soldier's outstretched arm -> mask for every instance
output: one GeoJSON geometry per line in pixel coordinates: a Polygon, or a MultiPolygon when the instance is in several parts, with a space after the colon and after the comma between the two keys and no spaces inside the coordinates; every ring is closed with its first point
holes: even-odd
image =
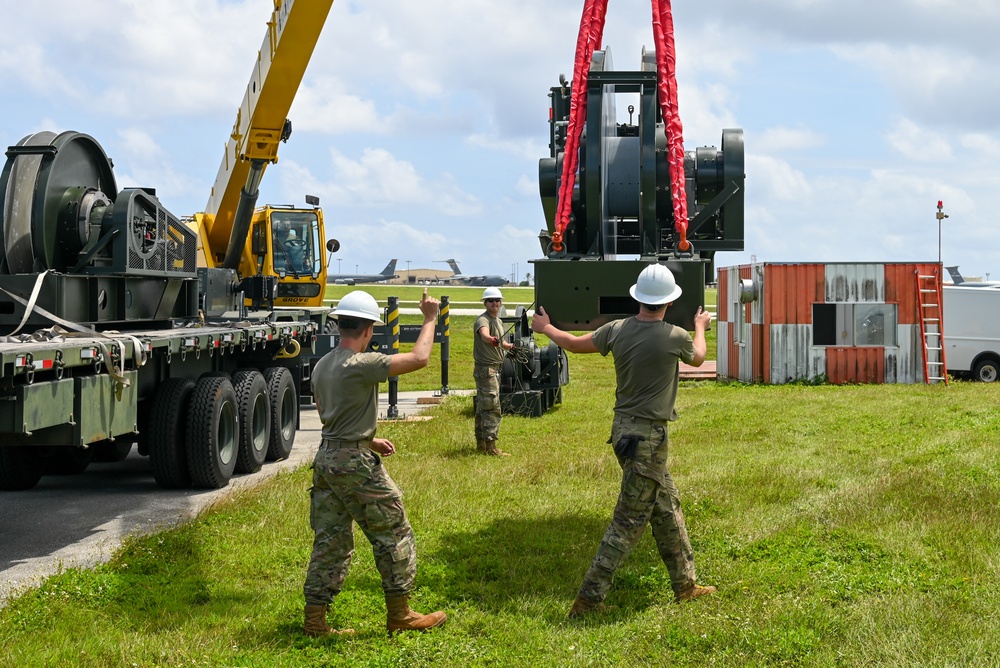
{"type": "Polygon", "coordinates": [[[707,352],[706,331],[710,324],[711,320],[711,314],[699,307],[694,319],[695,331],[693,338],[695,353],[691,366],[698,367],[702,365],[707,356],[707,352]]]}
{"type": "Polygon", "coordinates": [[[531,327],[534,332],[543,334],[562,348],[573,353],[595,353],[599,352],[593,340],[592,331],[582,335],[575,335],[563,331],[552,325],[549,317],[544,311],[543,307],[539,306],[532,319],[531,327]]]}
{"type": "Polygon", "coordinates": [[[433,343],[435,327],[439,304],[438,300],[428,295],[425,287],[419,306],[424,318],[417,340],[410,352],[393,355],[390,364],[390,376],[396,376],[418,370],[424,367],[428,364],[433,343]]]}

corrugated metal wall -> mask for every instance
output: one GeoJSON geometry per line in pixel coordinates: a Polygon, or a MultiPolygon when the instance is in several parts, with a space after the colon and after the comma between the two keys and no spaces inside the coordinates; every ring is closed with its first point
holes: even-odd
{"type": "Polygon", "coordinates": [[[739,304],[741,292],[741,279],[755,280],[757,286],[762,286],[763,264],[753,264],[720,269],[718,274],[717,311],[717,362],[716,369],[717,377],[736,379],[746,382],[766,382],[763,371],[766,350],[763,300],[759,298],[747,304],[739,304]]]}
{"type": "Polygon", "coordinates": [[[825,300],[824,264],[764,264],[763,307],[765,328],[769,333],[764,382],[780,384],[802,379],[810,379],[824,372],[815,370],[820,361],[816,359],[817,352],[812,346],[812,305],[825,300]]]}
{"type": "Polygon", "coordinates": [[[734,359],[733,354],[733,343],[735,336],[733,329],[731,302],[733,276],[738,274],[738,267],[720,268],[717,273],[716,325],[717,329],[716,349],[717,367],[717,378],[739,379],[738,370],[738,358],[734,359]]]}
{"type": "Polygon", "coordinates": [[[769,342],[770,360],[766,382],[773,384],[783,384],[797,380],[814,378],[826,373],[826,357],[824,348],[812,346],[812,328],[811,324],[786,324],[770,325],[769,330],[770,338],[769,342]]]}
{"type": "Polygon", "coordinates": [[[885,347],[827,347],[826,352],[826,374],[828,381],[833,384],[862,383],[876,383],[880,384],[885,382],[885,347]]]}
{"type": "Polygon", "coordinates": [[[756,263],[719,269],[718,276],[717,327],[717,376],[749,382],[783,383],[825,375],[831,383],[912,383],[924,381],[924,375],[918,299],[915,282],[917,273],[941,275],[941,266],[933,263],[880,263],[778,264],[756,263]],[[813,303],[888,303],[897,305],[897,346],[840,347],[812,346],[813,303]],[[759,286],[759,299],[751,304],[738,306],[741,279],[752,279],[759,286]],[[742,332],[743,342],[737,341],[742,332]]]}
{"type": "Polygon", "coordinates": [[[812,324],[812,304],[826,302],[824,281],[825,265],[819,264],[765,264],[764,269],[764,322],[769,325],[778,324],[812,324]]]}

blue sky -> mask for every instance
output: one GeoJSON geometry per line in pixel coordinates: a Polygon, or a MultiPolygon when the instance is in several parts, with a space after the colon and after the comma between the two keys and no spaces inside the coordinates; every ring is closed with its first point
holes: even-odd
{"type": "MultiPolygon", "coordinates": [[[[1000,29],[1000,4],[992,0],[679,0],[674,3],[680,106],[687,149],[720,143],[722,128],[743,127],[746,140],[746,251],[717,255],[718,267],[749,261],[934,261],[938,255],[937,200],[945,203],[941,258],[969,275],[1000,279],[1000,29]]],[[[563,72],[569,77],[583,0],[336,0],[290,115],[294,133],[264,177],[259,203],[302,203],[306,193],[321,197],[330,236],[341,240],[342,271],[377,272],[393,256],[415,268],[448,268],[437,260],[455,257],[466,273],[524,274],[541,252],[536,236],[544,223],[536,185],[538,159],[548,154],[548,90],[563,72]]],[[[94,136],[113,159],[119,186],[153,186],[165,206],[182,216],[204,208],[273,3],[268,0],[45,0],[3,3],[7,29],[0,47],[0,144],[6,147],[37,130],[76,130],[94,136]]],[[[653,47],[649,0],[610,1],[605,36],[617,69],[637,69],[642,46],[653,47]]]]}

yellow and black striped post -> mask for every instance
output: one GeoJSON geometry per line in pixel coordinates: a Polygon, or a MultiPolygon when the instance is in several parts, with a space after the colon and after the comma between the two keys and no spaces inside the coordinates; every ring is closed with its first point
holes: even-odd
{"type": "MultiPolygon", "coordinates": [[[[388,354],[394,355],[399,353],[400,341],[400,331],[398,297],[393,296],[389,296],[388,300],[386,322],[391,338],[391,349],[388,354]]],[[[388,380],[388,402],[387,417],[391,419],[399,418],[398,407],[398,376],[390,376],[388,380]]]]}
{"type": "Polygon", "coordinates": [[[449,388],[448,384],[449,380],[448,371],[450,355],[450,305],[448,296],[442,296],[440,300],[440,306],[438,322],[438,326],[441,336],[441,380],[442,384],[441,391],[442,395],[449,395],[449,388]]]}

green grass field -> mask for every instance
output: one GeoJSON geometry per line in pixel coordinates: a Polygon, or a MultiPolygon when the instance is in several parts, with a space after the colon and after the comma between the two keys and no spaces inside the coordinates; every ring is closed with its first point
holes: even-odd
{"type": "MultiPolygon", "coordinates": [[[[619,572],[608,601],[616,610],[581,622],[565,615],[609,520],[621,476],[606,441],[615,389],[610,359],[573,355],[563,403],[539,418],[504,417],[500,444],[514,456],[497,460],[472,454],[472,398],[454,396],[431,412],[429,421],[384,423],[379,430],[401,449],[386,465],[403,490],[419,548],[416,609],[448,611],[446,627],[424,635],[385,637],[382,592],[368,543],[359,531],[353,567],[330,621],[358,630],[353,638],[309,639],[301,634],[302,582],[312,543],[308,522],[308,469],[282,475],[251,491],[242,491],[194,521],[162,534],[132,539],[109,563],[92,570],[67,570],[0,609],[0,666],[996,666],[1000,660],[1000,498],[1000,385],[953,382],[948,386],[750,386],[701,381],[682,383],[678,403],[679,421],[671,425],[671,468],[683,502],[701,581],[719,586],[719,594],[681,606],[672,603],[668,577],[648,533],[619,572]]],[[[471,317],[453,322],[452,387],[471,387],[470,342],[471,317]]],[[[419,382],[435,387],[433,373],[419,382]]]]}

